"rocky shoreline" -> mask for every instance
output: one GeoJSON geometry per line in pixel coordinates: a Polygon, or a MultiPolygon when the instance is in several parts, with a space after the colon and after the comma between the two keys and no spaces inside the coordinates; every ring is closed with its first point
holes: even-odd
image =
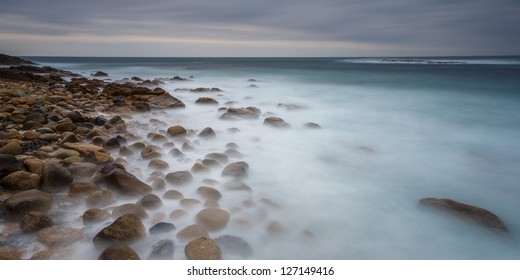
{"type": "MultiPolygon", "coordinates": [[[[223,252],[231,252],[242,259],[252,256],[252,248],[247,242],[236,236],[223,235],[215,238],[212,234],[226,227],[230,222],[234,209],[220,209],[219,202],[223,195],[212,180],[204,180],[204,184],[196,189],[197,199],[185,197],[177,188],[192,183],[194,176],[216,170],[228,181],[220,185],[222,191],[251,193],[252,188],[242,181],[249,173],[249,166],[233,142],[226,145],[227,151],[208,153],[202,160],[194,162],[190,170],[171,171],[168,162],[161,159],[164,148],[169,148],[168,155],[182,160],[198,139],[209,141],[216,137],[216,132],[210,127],[197,131],[151,119],[150,123],[158,123],[169,128],[163,131],[147,133],[145,140],[127,127],[126,116],[166,109],[183,109],[185,104],[160,87],[164,79],[145,80],[135,77],[116,82],[103,79],[108,74],[98,71],[89,77],[49,67],[39,67],[25,60],[2,55],[0,63],[14,66],[0,68],[0,203],[0,259],[70,259],[75,253],[79,244],[87,244],[98,249],[98,259],[173,259],[176,245],[171,235],[184,242],[184,257],[188,259],[221,259],[223,252]],[[205,205],[195,216],[195,223],[179,229],[161,213],[155,213],[168,200],[175,200],[187,209],[196,205],[205,205]],[[154,171],[144,182],[128,170],[128,162],[115,154],[137,156],[154,171]],[[133,246],[154,235],[165,236],[152,244],[150,255],[139,255],[133,246]],[[62,219],[79,206],[87,209],[77,216],[83,227],[71,227],[62,219]],[[151,227],[144,224],[143,219],[153,220],[151,227]],[[155,189],[163,192],[162,198],[154,194],[155,189]],[[20,240],[28,240],[36,245],[30,246],[20,240]],[[99,228],[95,233],[91,235],[92,228],[99,228]]],[[[419,204],[442,210],[502,233],[508,233],[508,229],[498,217],[487,210],[449,200],[423,199],[419,204]]],[[[230,106],[217,108],[221,120],[259,119],[262,111],[255,107],[234,108],[230,106]]],[[[289,129],[291,125],[278,116],[267,116],[262,123],[275,129],[289,129]]],[[[217,94],[223,91],[218,88],[178,88],[173,92],[188,92],[196,94],[217,94]]],[[[288,229],[276,221],[271,221],[266,230],[273,236],[283,234],[288,229]]],[[[219,106],[219,101],[204,95],[194,102],[202,106],[219,106]]],[[[187,215],[185,210],[177,209],[169,214],[169,220],[175,220],[187,215]]],[[[259,203],[275,209],[281,206],[268,199],[260,199],[259,203]]],[[[296,111],[303,108],[293,104],[279,104],[278,107],[296,111]]],[[[317,237],[309,230],[302,230],[301,235],[308,241],[317,237]]],[[[309,129],[320,129],[318,124],[310,122],[303,126],[309,129]]],[[[253,207],[257,202],[245,199],[244,207],[253,207]]],[[[176,76],[167,80],[182,82],[189,79],[176,76]]],[[[237,219],[236,223],[248,223],[237,219]]]]}

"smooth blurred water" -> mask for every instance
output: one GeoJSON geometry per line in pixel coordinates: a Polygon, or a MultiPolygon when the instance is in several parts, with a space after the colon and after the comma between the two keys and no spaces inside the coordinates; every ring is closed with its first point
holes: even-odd
{"type": "MultiPolygon", "coordinates": [[[[162,87],[186,103],[186,109],[140,114],[126,121],[130,129],[145,139],[148,131],[160,132],[175,124],[198,131],[211,126],[217,133],[217,139],[209,141],[192,139],[195,151],[186,154],[190,161],[180,162],[173,158],[163,157],[170,165],[171,171],[187,170],[207,153],[224,151],[227,143],[236,143],[250,166],[250,176],[244,181],[253,188],[252,194],[226,192],[220,185],[224,181],[217,170],[204,176],[196,175],[193,183],[181,190],[186,197],[196,197],[195,189],[207,178],[218,180],[217,188],[223,192],[221,207],[228,210],[235,208],[230,225],[211,237],[227,234],[239,236],[251,244],[257,259],[520,259],[520,184],[520,65],[518,57],[426,58],[421,59],[465,62],[457,64],[385,63],[376,57],[367,60],[336,58],[52,58],[34,57],[29,59],[47,65],[89,75],[99,70],[109,73],[112,81],[135,76],[151,79],[160,77],[195,76],[190,82],[169,82],[162,87]],[[500,217],[511,230],[512,239],[506,239],[459,219],[418,207],[418,200],[424,197],[447,198],[488,209],[500,217]],[[196,105],[194,101],[203,95],[217,99],[221,105],[228,101],[235,101],[235,107],[257,106],[265,116],[277,115],[292,125],[291,129],[281,130],[263,126],[262,120],[222,121],[216,107],[196,105]],[[177,93],[174,88],[217,87],[225,91],[221,94],[177,93]],[[286,230],[278,237],[268,233],[267,228],[271,221],[278,221],[286,230]],[[305,122],[317,122],[323,129],[312,130],[302,127],[305,122]],[[285,110],[279,103],[303,106],[298,110],[285,110]],[[240,219],[251,220],[251,225],[246,227],[233,223],[240,219]],[[151,118],[163,120],[166,126],[148,124],[151,118]],[[226,130],[232,126],[242,131],[233,135],[226,130]],[[315,241],[305,238],[305,231],[313,232],[315,241]],[[245,207],[244,200],[253,200],[257,206],[245,207]],[[264,198],[278,204],[279,208],[263,203],[264,198]]],[[[135,157],[127,157],[135,174],[145,181],[151,172],[146,166],[148,162],[135,157]]],[[[180,229],[194,222],[194,216],[201,207],[190,210],[190,216],[174,224],[180,229]]],[[[161,211],[167,215],[180,205],[169,201],[161,211]]],[[[176,256],[182,258],[182,249],[178,246],[176,256]]],[[[142,245],[141,251],[146,255],[146,246],[142,245]]],[[[161,197],[162,191],[154,191],[161,197]]]]}

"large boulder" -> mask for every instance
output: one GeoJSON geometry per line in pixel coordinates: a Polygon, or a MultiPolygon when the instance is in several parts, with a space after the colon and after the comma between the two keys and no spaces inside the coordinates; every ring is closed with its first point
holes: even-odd
{"type": "Polygon", "coordinates": [[[217,201],[221,199],[222,195],[218,190],[210,187],[204,186],[202,186],[198,188],[196,192],[206,200],[217,201]]]}
{"type": "Polygon", "coordinates": [[[175,137],[186,136],[187,132],[187,131],[184,127],[177,125],[176,126],[172,126],[167,129],[167,134],[170,136],[175,137]]]}
{"type": "Polygon", "coordinates": [[[50,162],[45,165],[42,178],[43,182],[42,186],[46,191],[50,191],[52,192],[61,190],[69,186],[73,179],[72,175],[68,169],[54,162],[50,162]]]}
{"type": "Polygon", "coordinates": [[[72,149],[78,151],[84,157],[91,160],[95,163],[105,163],[114,160],[111,156],[107,151],[100,147],[95,145],[81,142],[68,142],[63,144],[63,147],[67,149],[72,149]]]}
{"type": "Polygon", "coordinates": [[[147,209],[151,210],[156,209],[162,206],[163,204],[161,200],[157,195],[153,194],[145,194],[137,203],[137,204],[145,209],[147,209]]]}
{"type": "Polygon", "coordinates": [[[130,173],[122,169],[116,168],[105,176],[104,180],[107,184],[108,188],[114,191],[123,195],[134,196],[139,195],[143,195],[147,193],[151,192],[152,188],[148,185],[140,180],[136,177],[130,173]]]}
{"type": "Polygon", "coordinates": [[[144,219],[148,217],[148,215],[146,211],[140,206],[132,203],[128,203],[115,207],[112,212],[112,216],[116,218],[129,214],[132,214],[140,218],[140,219],[144,219]]]}
{"type": "Polygon", "coordinates": [[[110,246],[103,251],[98,258],[98,260],[140,260],[139,256],[133,249],[126,245],[122,243],[118,243],[110,246]]]}
{"type": "Polygon", "coordinates": [[[8,175],[0,180],[0,185],[6,188],[14,190],[24,190],[35,189],[39,188],[40,182],[40,175],[25,171],[17,171],[8,175]]]}
{"type": "Polygon", "coordinates": [[[110,214],[108,211],[97,208],[92,208],[85,211],[82,216],[83,224],[86,225],[93,224],[108,220],[110,218],[110,214]]]}
{"type": "Polygon", "coordinates": [[[107,206],[115,202],[115,195],[111,192],[107,190],[103,190],[101,189],[93,192],[87,197],[86,202],[87,206],[92,207],[102,207],[107,206]]]}
{"type": "Polygon", "coordinates": [[[39,231],[36,237],[36,240],[50,248],[63,247],[69,246],[73,243],[82,239],[84,235],[82,231],[78,229],[61,226],[54,226],[48,227],[43,229],[39,231]]]}
{"type": "Polygon", "coordinates": [[[185,104],[180,100],[174,97],[167,93],[164,93],[159,95],[150,97],[147,101],[149,105],[152,109],[167,109],[180,108],[184,108],[185,104]]]}
{"type": "Polygon", "coordinates": [[[38,211],[32,211],[23,216],[21,221],[20,224],[20,229],[25,233],[35,232],[47,227],[49,227],[53,225],[53,223],[52,219],[42,213],[38,211]]]}
{"type": "Polygon", "coordinates": [[[462,203],[449,199],[424,198],[419,201],[420,205],[434,208],[442,211],[459,217],[464,219],[475,223],[479,225],[497,232],[504,233],[510,232],[506,226],[500,218],[491,212],[485,209],[470,205],[462,203]]]}
{"type": "Polygon", "coordinates": [[[193,176],[189,172],[185,171],[178,171],[169,173],[165,176],[165,180],[169,183],[175,185],[183,185],[189,183],[193,180],[193,176]]]}
{"type": "Polygon", "coordinates": [[[23,164],[21,161],[17,160],[15,156],[11,155],[5,154],[0,153],[0,178],[1,178],[10,173],[19,170],[23,168],[23,164]]]}
{"type": "Polygon", "coordinates": [[[13,141],[8,143],[7,144],[0,148],[0,154],[7,154],[17,156],[15,155],[20,155],[22,152],[20,144],[17,142],[13,141]]]}
{"type": "Polygon", "coordinates": [[[204,237],[202,238],[190,241],[185,247],[185,251],[186,257],[190,260],[221,260],[221,252],[219,247],[217,243],[213,240],[204,237]]]}
{"type": "Polygon", "coordinates": [[[86,199],[89,195],[95,191],[100,190],[100,189],[95,183],[91,182],[77,181],[73,181],[69,189],[68,196],[72,198],[81,199],[86,199]]]}
{"type": "Polygon", "coordinates": [[[104,228],[94,237],[93,242],[96,247],[101,248],[106,248],[113,244],[122,243],[129,244],[138,241],[142,239],[146,236],[146,231],[144,226],[139,218],[133,214],[127,214],[121,217],[120,217],[110,225],[104,228]]]}
{"type": "Polygon", "coordinates": [[[27,214],[32,211],[37,211],[44,212],[49,209],[52,201],[52,197],[50,194],[34,189],[15,194],[6,199],[3,204],[4,206],[4,210],[8,215],[13,217],[20,216],[27,214]]]}
{"type": "Polygon", "coordinates": [[[218,208],[207,208],[200,211],[196,216],[197,222],[205,227],[208,231],[217,231],[223,229],[228,223],[230,218],[230,214],[226,211],[218,208]]]}
{"type": "Polygon", "coordinates": [[[242,178],[247,176],[249,170],[249,166],[246,162],[242,161],[237,162],[231,163],[226,166],[222,172],[222,176],[231,176],[237,178],[242,178]]]}
{"type": "Polygon", "coordinates": [[[243,108],[228,108],[226,111],[220,118],[226,120],[250,119],[255,119],[259,118],[261,113],[260,109],[259,109],[255,107],[249,107],[245,108],[241,107],[243,108]]]}

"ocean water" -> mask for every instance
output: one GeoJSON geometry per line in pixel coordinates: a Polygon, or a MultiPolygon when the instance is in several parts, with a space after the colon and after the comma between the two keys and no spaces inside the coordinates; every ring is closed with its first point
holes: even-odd
{"type": "MultiPolygon", "coordinates": [[[[160,198],[166,190],[177,189],[187,198],[201,199],[195,191],[205,178],[217,181],[212,186],[222,192],[220,207],[232,213],[230,223],[222,230],[210,233],[212,239],[225,234],[243,238],[253,249],[252,259],[520,259],[520,57],[368,58],[82,58],[28,57],[33,61],[89,76],[99,70],[106,72],[113,81],[136,76],[146,79],[194,76],[190,81],[170,81],[161,87],[185,103],[187,108],[137,114],[125,119],[130,131],[145,142],[148,132],[163,133],[169,126],[180,125],[198,132],[210,126],[217,132],[217,139],[203,140],[193,136],[188,139],[194,148],[182,161],[169,156],[165,146],[162,158],[171,166],[165,173],[188,169],[208,153],[225,151],[228,143],[235,143],[243,157],[229,159],[246,161],[250,166],[249,176],[244,180],[252,189],[251,193],[225,190],[219,168],[206,175],[194,174],[195,182],[183,187],[167,186],[165,190],[153,190],[160,198]],[[487,209],[499,216],[511,231],[511,238],[506,238],[454,217],[419,207],[418,200],[425,197],[448,198],[487,209]],[[257,106],[262,112],[262,118],[254,120],[223,121],[219,110],[228,101],[235,107],[257,106]],[[281,117],[292,126],[287,129],[276,129],[263,125],[263,118],[273,115],[281,117]],[[193,88],[197,87],[219,87],[222,93],[175,92],[175,88],[193,88]],[[210,97],[219,101],[218,107],[193,104],[198,97],[210,97]],[[318,123],[322,129],[304,128],[306,122],[318,123]],[[240,132],[230,133],[228,128],[238,128],[240,132]],[[273,232],[273,222],[280,226],[273,232]],[[290,109],[280,104],[293,105],[290,109]],[[150,122],[152,118],[163,122],[150,122]]],[[[175,258],[184,258],[183,242],[176,239],[175,232],[195,222],[195,214],[205,206],[184,207],[177,201],[163,200],[164,205],[143,221],[148,228],[159,219],[176,224],[177,230],[168,236],[152,237],[134,247],[144,259],[158,239],[169,238],[175,240],[175,258]],[[169,219],[169,212],[183,208],[189,215],[179,220],[169,219]]],[[[147,183],[153,170],[147,168],[148,162],[137,156],[124,157],[115,153],[113,157],[120,157],[129,162],[127,169],[147,183]]],[[[74,258],[97,258],[98,253],[89,242],[83,242],[74,258]]],[[[78,228],[84,227],[78,217],[86,208],[79,207],[66,222],[78,228]]],[[[94,236],[104,225],[84,229],[94,236]]],[[[242,257],[224,253],[224,258],[233,259],[242,257]]]]}

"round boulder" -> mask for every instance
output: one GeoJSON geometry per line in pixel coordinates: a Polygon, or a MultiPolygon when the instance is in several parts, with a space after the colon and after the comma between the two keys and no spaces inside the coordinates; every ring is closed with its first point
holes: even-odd
{"type": "Polygon", "coordinates": [[[190,241],[185,247],[185,251],[186,257],[190,260],[221,260],[221,252],[219,247],[217,243],[213,240],[206,238],[201,238],[194,240],[190,241]]]}
{"type": "Polygon", "coordinates": [[[34,189],[14,194],[6,199],[3,204],[4,206],[4,211],[10,216],[21,216],[33,211],[37,211],[44,212],[50,207],[52,201],[52,197],[50,194],[34,189]]]}
{"type": "Polygon", "coordinates": [[[176,236],[181,240],[184,241],[197,239],[202,237],[209,238],[208,232],[206,230],[203,226],[197,224],[193,224],[193,225],[188,226],[178,232],[176,236]]]}
{"type": "Polygon", "coordinates": [[[104,221],[108,220],[110,217],[110,215],[108,211],[97,208],[92,208],[85,211],[82,216],[83,224],[86,225],[93,224],[104,221]]]}
{"type": "Polygon", "coordinates": [[[73,179],[71,172],[66,168],[54,162],[50,162],[45,165],[43,172],[43,182],[42,186],[46,191],[50,191],[52,192],[61,190],[69,186],[73,179]]]}
{"type": "Polygon", "coordinates": [[[182,185],[187,184],[193,181],[193,177],[190,172],[184,171],[175,171],[177,172],[172,172],[167,174],[165,177],[166,182],[167,182],[174,185],[182,185]]]}
{"type": "Polygon", "coordinates": [[[64,247],[68,246],[77,241],[83,239],[83,232],[78,229],[61,226],[54,226],[48,227],[43,229],[39,231],[36,237],[36,240],[50,248],[60,247],[64,247]]]}
{"type": "Polygon", "coordinates": [[[114,208],[112,212],[112,216],[115,217],[120,217],[128,214],[132,214],[140,218],[140,219],[144,219],[148,217],[148,215],[146,211],[141,206],[131,203],[127,203],[114,208]]]}
{"type": "Polygon", "coordinates": [[[106,248],[113,244],[122,243],[126,244],[138,241],[142,239],[146,236],[145,228],[140,219],[136,215],[132,214],[127,214],[121,217],[120,217],[110,225],[104,228],[94,237],[93,242],[96,247],[101,248],[106,248]]]}
{"type": "Polygon", "coordinates": [[[86,202],[87,206],[92,207],[102,207],[107,206],[111,204],[115,201],[115,195],[111,192],[107,190],[97,190],[93,192],[87,197],[86,202]]]}
{"type": "Polygon", "coordinates": [[[217,208],[207,208],[201,211],[196,215],[197,222],[204,226],[204,227],[210,231],[217,231],[222,229],[226,226],[230,219],[230,215],[227,211],[217,208]]]}
{"type": "Polygon", "coordinates": [[[32,211],[23,216],[21,221],[20,224],[20,229],[25,233],[35,232],[47,227],[49,227],[53,225],[53,223],[52,219],[42,213],[38,211],[32,211]]]}
{"type": "Polygon", "coordinates": [[[133,249],[126,245],[121,243],[117,243],[110,246],[103,251],[98,258],[98,260],[140,260],[139,256],[133,249]]]}
{"type": "Polygon", "coordinates": [[[237,162],[231,163],[226,166],[222,172],[222,176],[231,176],[237,178],[242,178],[247,176],[249,168],[249,166],[246,162],[242,161],[237,162]]]}
{"type": "Polygon", "coordinates": [[[286,128],[291,126],[282,119],[283,118],[275,117],[269,117],[265,119],[264,120],[263,124],[265,125],[274,127],[279,128],[286,128]]]}
{"type": "Polygon", "coordinates": [[[204,186],[202,186],[198,188],[196,192],[204,198],[204,199],[209,200],[216,201],[220,200],[222,196],[220,192],[216,189],[210,187],[204,186]]]}
{"type": "Polygon", "coordinates": [[[167,129],[167,133],[169,136],[176,137],[181,137],[186,136],[187,132],[187,131],[184,127],[180,126],[172,126],[167,129]]]}
{"type": "Polygon", "coordinates": [[[156,209],[162,206],[163,204],[161,200],[157,195],[153,194],[147,194],[141,198],[137,203],[137,204],[145,209],[156,209]]]}
{"type": "Polygon", "coordinates": [[[40,182],[40,175],[25,171],[15,171],[0,180],[0,185],[6,188],[14,190],[24,190],[35,189],[39,188],[40,182]]]}

